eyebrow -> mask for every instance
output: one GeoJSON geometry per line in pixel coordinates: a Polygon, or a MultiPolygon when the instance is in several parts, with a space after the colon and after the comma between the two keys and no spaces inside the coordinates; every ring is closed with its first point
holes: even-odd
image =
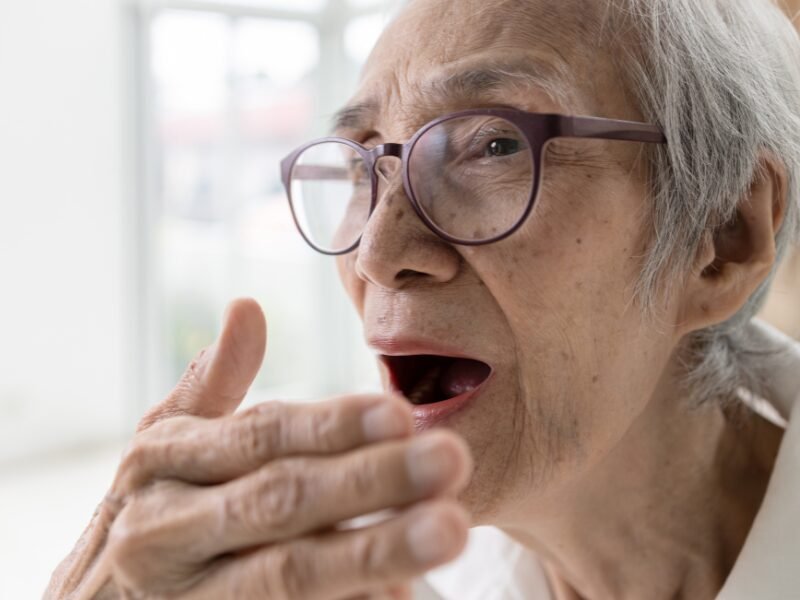
{"type": "Polygon", "coordinates": [[[367,101],[347,106],[336,112],[332,120],[332,131],[338,131],[344,129],[364,129],[378,111],[378,103],[375,101],[367,101]]]}
{"type": "MultiPolygon", "coordinates": [[[[494,63],[481,63],[449,73],[441,74],[424,81],[420,84],[418,92],[421,98],[425,98],[425,104],[433,104],[435,100],[445,104],[472,104],[484,101],[511,86],[521,89],[537,88],[545,93],[551,99],[559,103],[568,103],[569,95],[566,84],[566,71],[543,61],[528,58],[494,63]]],[[[336,113],[333,119],[333,131],[344,130],[367,129],[374,120],[380,104],[377,100],[373,99],[347,106],[336,113]]]]}
{"type": "Polygon", "coordinates": [[[424,83],[421,90],[423,94],[448,98],[464,98],[484,96],[505,89],[509,86],[517,86],[525,88],[539,88],[547,94],[555,101],[564,102],[567,97],[565,82],[566,76],[565,70],[543,61],[529,58],[491,63],[483,63],[457,71],[443,77],[435,78],[424,83]]]}

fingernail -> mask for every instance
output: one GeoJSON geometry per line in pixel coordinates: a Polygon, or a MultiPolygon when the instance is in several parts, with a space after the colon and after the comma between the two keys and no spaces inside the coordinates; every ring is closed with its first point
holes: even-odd
{"type": "Polygon", "coordinates": [[[451,527],[449,527],[434,513],[427,512],[418,517],[410,526],[407,531],[407,540],[414,559],[421,565],[427,565],[439,562],[446,559],[455,541],[451,527]]]}
{"type": "Polygon", "coordinates": [[[401,437],[408,432],[408,426],[402,417],[398,412],[397,408],[390,403],[386,402],[381,403],[365,412],[362,418],[362,422],[364,434],[367,441],[373,442],[401,437]]]}
{"type": "Polygon", "coordinates": [[[411,483],[422,493],[430,492],[441,487],[441,484],[449,478],[455,469],[455,463],[452,450],[437,436],[427,436],[416,439],[409,448],[407,456],[407,467],[411,483]]]}

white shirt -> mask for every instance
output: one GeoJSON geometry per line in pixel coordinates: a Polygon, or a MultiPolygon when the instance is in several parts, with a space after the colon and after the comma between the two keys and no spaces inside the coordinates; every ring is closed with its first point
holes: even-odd
{"type": "MultiPolygon", "coordinates": [[[[717,600],[800,600],[800,408],[792,410],[800,405],[800,345],[761,321],[754,321],[750,327],[751,338],[758,348],[779,351],[764,357],[760,366],[766,382],[770,409],[788,424],[763,502],[740,554],[717,600]]],[[[455,562],[431,572],[415,589],[415,600],[552,600],[553,596],[543,569],[535,554],[491,526],[472,529],[466,550],[455,562]]]]}

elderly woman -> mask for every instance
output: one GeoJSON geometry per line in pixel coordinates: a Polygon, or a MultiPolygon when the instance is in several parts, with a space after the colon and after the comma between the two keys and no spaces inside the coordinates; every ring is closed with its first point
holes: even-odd
{"type": "Polygon", "coordinates": [[[299,230],[313,247],[333,256],[382,368],[387,395],[346,397],[307,406],[271,403],[232,415],[261,364],[267,334],[262,314],[251,300],[232,303],[219,341],[195,360],[170,397],[146,415],[110,490],[78,545],[52,577],[49,598],[322,599],[408,597],[411,581],[461,554],[472,526],[485,525],[458,563],[430,575],[430,592],[451,600],[504,598],[605,599],[788,599],[800,596],[800,416],[783,429],[800,382],[790,343],[751,322],[779,258],[800,230],[800,46],[788,20],[765,0],[416,0],[405,9],[379,41],[352,102],[338,114],[335,136],[305,145],[284,160],[283,175],[299,230]]]}

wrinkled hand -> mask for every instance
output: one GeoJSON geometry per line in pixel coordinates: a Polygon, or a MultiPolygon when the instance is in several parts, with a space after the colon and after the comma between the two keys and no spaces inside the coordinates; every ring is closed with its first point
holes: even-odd
{"type": "Polygon", "coordinates": [[[311,405],[267,403],[233,415],[261,365],[266,346],[266,322],[256,302],[241,299],[230,306],[220,339],[194,361],[169,397],[145,416],[134,439],[123,458],[110,491],[78,545],[53,576],[47,598],[169,598],[192,599],[251,598],[278,600],[408,597],[407,581],[457,556],[465,543],[468,518],[453,496],[466,485],[472,465],[464,442],[445,430],[412,437],[411,411],[403,399],[387,396],[351,396],[311,405]],[[386,520],[359,528],[342,528],[344,521],[392,508],[386,520]]]}

